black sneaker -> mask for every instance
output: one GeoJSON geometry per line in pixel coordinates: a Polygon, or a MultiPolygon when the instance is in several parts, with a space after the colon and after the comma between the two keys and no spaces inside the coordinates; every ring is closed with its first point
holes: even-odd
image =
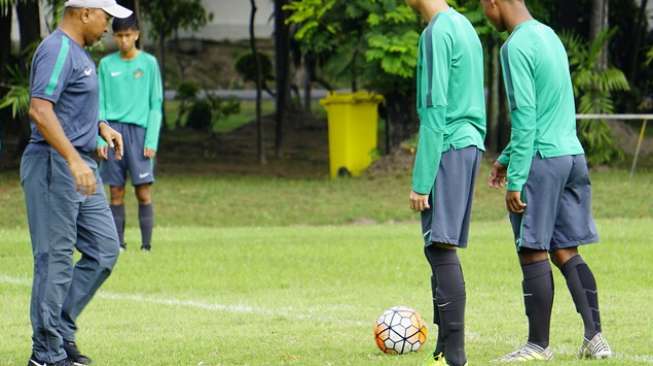
{"type": "Polygon", "coordinates": [[[70,361],[72,366],[85,366],[89,365],[93,362],[88,356],[82,355],[74,342],[65,341],[63,346],[65,351],[68,356],[68,360],[70,361]]]}
{"type": "Polygon", "coordinates": [[[66,359],[54,363],[50,363],[42,362],[37,360],[34,355],[32,355],[29,360],[27,366],[73,366],[73,365],[70,360],[66,359]]]}
{"type": "Polygon", "coordinates": [[[120,246],[120,251],[123,252],[127,250],[127,243],[121,243],[120,246]]]}
{"type": "Polygon", "coordinates": [[[140,249],[142,250],[140,251],[146,252],[150,252],[151,250],[151,246],[149,245],[142,245],[140,249]]]}

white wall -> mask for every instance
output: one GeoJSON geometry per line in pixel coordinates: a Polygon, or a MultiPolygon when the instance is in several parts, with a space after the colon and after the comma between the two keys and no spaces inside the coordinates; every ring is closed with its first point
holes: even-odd
{"type": "MultiPolygon", "coordinates": [[[[213,13],[213,19],[211,22],[194,34],[183,32],[179,34],[187,37],[191,37],[214,40],[241,40],[249,38],[249,21],[251,8],[249,0],[203,0],[204,5],[208,12],[213,13]]],[[[256,14],[255,31],[257,38],[267,38],[272,36],[274,26],[272,17],[273,13],[273,0],[256,0],[256,4],[258,9],[256,14]]]]}

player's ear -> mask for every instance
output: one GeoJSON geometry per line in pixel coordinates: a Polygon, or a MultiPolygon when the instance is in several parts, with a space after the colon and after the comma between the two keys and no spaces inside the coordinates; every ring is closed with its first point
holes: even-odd
{"type": "Polygon", "coordinates": [[[91,16],[90,15],[91,9],[87,8],[82,8],[79,12],[80,20],[85,24],[89,23],[90,21],[91,16]]]}

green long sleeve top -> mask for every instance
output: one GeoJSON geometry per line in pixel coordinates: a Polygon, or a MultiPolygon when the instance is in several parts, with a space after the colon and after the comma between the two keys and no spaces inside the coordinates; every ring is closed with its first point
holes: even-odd
{"type": "MultiPolygon", "coordinates": [[[[162,118],[163,91],[159,67],[155,57],[143,51],[139,52],[134,58],[127,60],[122,59],[119,52],[108,55],[101,60],[98,69],[100,95],[99,120],[135,124],[146,129],[144,147],[155,150],[157,149],[162,118]]],[[[98,135],[98,143],[101,147],[107,143],[98,135]]]]}
{"type": "Polygon", "coordinates": [[[583,154],[583,149],[577,136],[575,104],[567,54],[562,42],[551,28],[535,20],[529,20],[517,26],[501,49],[501,59],[505,85],[511,112],[511,140],[498,159],[499,163],[508,167],[508,181],[507,190],[512,191],[521,191],[528,177],[533,157],[538,153],[544,158],[583,154]]]}
{"type": "Polygon", "coordinates": [[[434,185],[442,154],[452,148],[457,149],[474,146],[484,151],[484,141],[486,130],[486,114],[484,88],[483,51],[479,38],[470,22],[461,14],[451,8],[446,11],[438,13],[431,21],[421,35],[419,43],[417,71],[417,109],[420,122],[419,137],[412,181],[412,188],[414,192],[425,195],[430,193],[434,185]]]}

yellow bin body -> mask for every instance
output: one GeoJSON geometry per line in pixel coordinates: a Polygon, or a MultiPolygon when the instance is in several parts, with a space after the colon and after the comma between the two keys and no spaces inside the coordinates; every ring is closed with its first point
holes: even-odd
{"type": "Polygon", "coordinates": [[[366,92],[358,92],[354,93],[331,93],[319,103],[326,108],[328,120],[330,175],[333,178],[343,173],[348,173],[354,176],[358,176],[370,165],[377,146],[378,114],[378,104],[384,100],[382,96],[366,92]]]}

